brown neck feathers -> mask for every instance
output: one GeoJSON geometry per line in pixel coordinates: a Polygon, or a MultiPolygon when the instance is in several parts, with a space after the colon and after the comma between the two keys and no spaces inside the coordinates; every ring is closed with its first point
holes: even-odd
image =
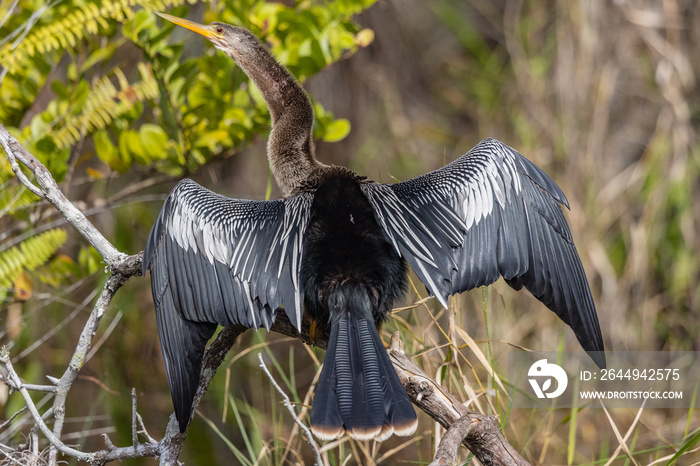
{"type": "Polygon", "coordinates": [[[322,166],[315,158],[312,134],[314,119],[313,107],[304,89],[288,70],[284,68],[258,40],[253,34],[243,28],[236,28],[236,33],[243,35],[238,42],[240,46],[231,51],[230,55],[261,91],[271,114],[272,128],[267,147],[269,163],[275,179],[285,195],[289,194],[311,175],[314,170],[322,166]]]}

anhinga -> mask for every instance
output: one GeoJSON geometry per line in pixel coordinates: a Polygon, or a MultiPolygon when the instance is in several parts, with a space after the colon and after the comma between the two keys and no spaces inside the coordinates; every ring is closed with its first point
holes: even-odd
{"type": "Polygon", "coordinates": [[[353,438],[364,439],[413,434],[417,424],[416,415],[389,359],[376,327],[386,319],[394,301],[405,291],[407,262],[434,297],[446,308],[448,296],[496,281],[501,275],[517,291],[523,286],[567,323],[598,365],[604,367],[603,342],[591,293],[560,204],[569,205],[560,188],[541,170],[511,148],[493,139],[486,139],[457,160],[433,172],[393,185],[378,184],[343,167],[326,166],[315,159],[312,132],[314,117],[312,105],[301,85],[248,30],[217,22],[203,25],[160,13],[163,18],[204,36],[218,49],[230,56],[259,88],[270,110],[272,126],[267,149],[271,170],[285,197],[270,201],[237,200],[218,195],[189,180],[181,181],[168,197],[151,232],[145,251],[143,270],[150,269],[160,340],[176,415],[183,433],[188,425],[206,343],[218,326],[270,327],[281,307],[299,330],[303,312],[330,329],[329,345],[311,409],[311,429],[322,439],[336,438],[346,430],[353,438]]]}

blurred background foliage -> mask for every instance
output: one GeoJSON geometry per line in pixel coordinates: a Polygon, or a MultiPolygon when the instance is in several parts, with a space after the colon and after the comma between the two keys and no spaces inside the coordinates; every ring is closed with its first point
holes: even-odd
{"type": "MultiPolygon", "coordinates": [[[[274,53],[303,82],[314,100],[319,160],[349,167],[382,182],[411,178],[456,158],[485,136],[497,137],[535,162],[560,184],[572,205],[567,215],[595,297],[608,350],[700,350],[700,141],[697,136],[700,119],[700,6],[693,0],[584,1],[484,0],[321,0],[193,2],[150,0],[40,2],[33,0],[0,0],[0,121],[49,168],[68,196],[120,250],[132,254],[140,251],[166,194],[183,175],[230,196],[259,199],[280,196],[269,176],[264,151],[270,121],[260,94],[235,64],[198,36],[156,20],[153,9],[207,23],[216,20],[247,27],[268,43],[274,53]]],[[[448,312],[434,302],[411,307],[426,291],[416,284],[384,334],[400,329],[408,350],[430,374],[475,409],[500,416],[506,436],[531,463],[547,464],[633,464],[619,449],[614,431],[622,432],[638,464],[650,464],[699,439],[699,409],[643,411],[611,410],[609,419],[601,409],[512,411],[489,373],[489,339],[496,373],[507,380],[507,355],[513,344],[539,350],[578,349],[575,339],[556,317],[526,293],[516,293],[502,283],[454,298],[448,312]]],[[[65,367],[104,276],[102,259],[46,204],[18,185],[4,156],[0,160],[0,335],[21,375],[30,382],[45,383],[45,375],[58,375],[65,367]]],[[[291,464],[311,461],[308,448],[257,365],[260,350],[292,399],[306,407],[322,352],[262,331],[245,333],[213,383],[190,430],[181,459],[192,464],[291,464]]],[[[159,351],[148,280],[132,279],[118,295],[96,338],[94,353],[70,395],[66,441],[92,449],[102,448],[101,432],[121,446],[130,442],[130,387],[138,389],[140,411],[152,436],[160,438],[172,409],[159,351]]],[[[393,438],[382,444],[342,439],[325,447],[329,463],[429,463],[439,433],[424,415],[414,439],[393,438]]],[[[0,443],[18,445],[25,441],[27,417],[19,416],[0,435],[0,443]]],[[[22,407],[19,398],[0,387],[0,408],[5,419],[22,407]]],[[[678,465],[700,461],[697,451],[683,454],[678,465]]]]}

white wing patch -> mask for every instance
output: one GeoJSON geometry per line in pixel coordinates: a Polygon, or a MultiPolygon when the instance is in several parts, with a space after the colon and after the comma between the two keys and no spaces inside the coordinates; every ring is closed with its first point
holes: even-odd
{"type": "Polygon", "coordinates": [[[498,141],[486,139],[468,153],[443,168],[408,181],[394,185],[363,184],[363,191],[374,208],[379,222],[388,238],[399,254],[405,257],[431,291],[445,307],[447,298],[438,291],[446,289],[450,286],[438,281],[438,277],[449,281],[455,264],[449,258],[453,257],[452,249],[463,246],[467,233],[492,215],[496,205],[502,210],[521,193],[522,186],[516,158],[516,153],[498,141]]]}
{"type": "Polygon", "coordinates": [[[409,249],[410,253],[432,266],[436,266],[432,254],[427,246],[416,234],[414,229],[409,225],[409,221],[418,225],[421,231],[439,247],[441,247],[440,243],[430,230],[423,223],[396,195],[389,186],[376,184],[369,184],[360,186],[376,212],[380,212],[385,215],[378,215],[377,217],[385,233],[389,238],[397,251],[401,254],[399,245],[393,232],[397,232],[402,241],[409,249]]]}
{"type": "MultiPolygon", "coordinates": [[[[519,194],[521,190],[521,181],[515,165],[516,161],[513,155],[503,147],[498,145],[490,145],[486,151],[478,146],[466,156],[473,155],[466,162],[467,173],[465,175],[468,180],[462,187],[461,217],[469,230],[492,213],[495,200],[502,209],[506,206],[507,201],[512,197],[511,192],[519,194]]],[[[452,194],[459,196],[459,188],[452,194]]]]}
{"type": "MultiPolygon", "coordinates": [[[[185,252],[203,256],[215,272],[217,263],[226,265],[232,276],[237,278],[245,295],[243,301],[247,305],[251,320],[255,326],[267,321],[256,316],[260,304],[255,304],[255,281],[259,275],[272,272],[278,280],[289,280],[294,288],[293,302],[285,303],[288,311],[293,313],[289,318],[300,326],[303,307],[299,278],[304,236],[309,217],[313,194],[304,194],[290,197],[282,201],[269,201],[271,205],[263,205],[264,201],[239,201],[223,197],[188,180],[181,183],[171,194],[172,208],[169,215],[163,219],[166,236],[185,252]],[[280,208],[280,203],[284,203],[284,209],[280,208]]],[[[273,283],[268,288],[278,290],[279,286],[273,283]]],[[[192,272],[196,277],[197,271],[192,272]]]]}

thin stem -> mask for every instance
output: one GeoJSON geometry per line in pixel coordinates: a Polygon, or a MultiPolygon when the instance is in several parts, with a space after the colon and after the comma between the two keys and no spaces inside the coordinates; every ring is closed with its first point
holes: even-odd
{"type": "Polygon", "coordinates": [[[310,430],[299,418],[289,398],[277,383],[268,369],[263,360],[262,353],[258,353],[258,358],[260,362],[260,366],[263,370],[275,388],[281,395],[283,397],[284,403],[292,416],[294,421],[304,432],[308,442],[311,446],[314,452],[316,460],[315,464],[319,466],[323,465],[321,454],[310,430]]]}
{"type": "Polygon", "coordinates": [[[19,376],[15,371],[8,354],[4,353],[0,358],[0,362],[4,363],[7,370],[7,376],[12,385],[22,396],[26,405],[33,417],[35,424],[54,447],[66,454],[74,457],[80,460],[91,462],[94,456],[66,446],[60,439],[56,437],[43,420],[27,389],[23,385],[19,376]]]}
{"type": "Polygon", "coordinates": [[[22,183],[36,195],[46,199],[54,205],[64,216],[98,251],[110,268],[115,269],[119,268],[126,259],[127,255],[118,251],[70,201],[64,195],[46,167],[20,144],[7,130],[4,126],[0,123],[0,142],[7,154],[14,171],[22,183]],[[42,189],[37,188],[22,172],[17,164],[17,160],[31,170],[42,189]]]}
{"type": "MultiPolygon", "coordinates": [[[[110,303],[115,293],[126,281],[126,277],[116,274],[109,277],[100,294],[79,338],[78,343],[68,367],[59,381],[54,402],[54,412],[55,418],[53,434],[57,437],[61,436],[65,415],[65,405],[68,394],[83,365],[92,345],[92,340],[97,331],[98,326],[110,303]]],[[[56,461],[57,450],[53,447],[50,452],[49,461],[51,465],[56,461]]]]}

